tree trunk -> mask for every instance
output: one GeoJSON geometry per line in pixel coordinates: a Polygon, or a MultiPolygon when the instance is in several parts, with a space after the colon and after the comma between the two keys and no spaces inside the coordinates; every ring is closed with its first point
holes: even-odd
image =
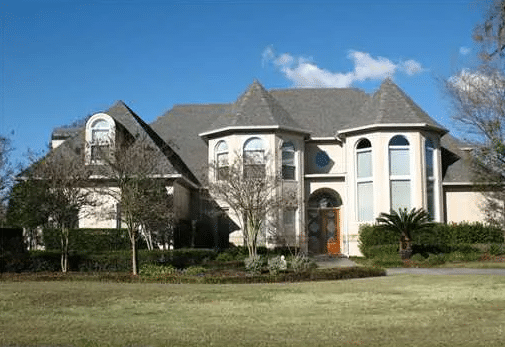
{"type": "Polygon", "coordinates": [[[400,240],[400,255],[402,260],[410,259],[412,255],[412,247],[410,238],[409,238],[403,233],[400,240]]]}
{"type": "Polygon", "coordinates": [[[63,227],[61,229],[61,244],[62,248],[61,259],[61,269],[63,273],[66,273],[68,269],[68,250],[69,236],[69,232],[67,228],[63,227]]]}
{"type": "Polygon", "coordinates": [[[136,234],[133,230],[130,237],[132,253],[132,272],[133,276],[138,276],[138,257],[136,243],[136,234]]]}

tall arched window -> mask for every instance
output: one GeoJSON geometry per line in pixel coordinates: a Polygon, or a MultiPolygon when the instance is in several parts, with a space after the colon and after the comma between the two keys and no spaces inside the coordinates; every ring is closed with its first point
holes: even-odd
{"type": "Polygon", "coordinates": [[[389,142],[389,164],[390,185],[391,209],[396,211],[400,208],[405,208],[410,209],[411,203],[411,187],[410,164],[409,142],[403,135],[396,135],[389,142]]]}
{"type": "Polygon", "coordinates": [[[425,154],[426,176],[426,186],[427,208],[428,212],[432,219],[436,218],[435,217],[435,213],[434,188],[435,184],[434,165],[434,147],[433,143],[431,139],[427,138],[425,142],[425,154]]]}
{"type": "Polygon", "coordinates": [[[295,154],[295,149],[294,145],[290,142],[284,142],[281,149],[282,151],[282,178],[285,180],[295,180],[296,175],[295,154]]]}
{"type": "Polygon", "coordinates": [[[245,142],[243,149],[243,173],[245,178],[264,178],[266,173],[265,172],[265,151],[264,147],[263,142],[260,138],[251,138],[245,142]]]}
{"type": "Polygon", "coordinates": [[[99,118],[92,123],[90,128],[91,132],[91,140],[90,144],[91,162],[97,162],[101,160],[110,155],[111,135],[111,126],[107,120],[99,118]]]}
{"type": "Polygon", "coordinates": [[[215,152],[216,174],[216,179],[221,180],[225,179],[228,172],[229,167],[228,156],[228,144],[224,141],[219,141],[215,148],[215,152]]]}
{"type": "Polygon", "coordinates": [[[373,183],[372,160],[372,149],[371,142],[367,139],[363,139],[358,142],[356,149],[356,154],[357,178],[356,176],[357,184],[357,213],[359,221],[369,221],[373,220],[373,183]]]}

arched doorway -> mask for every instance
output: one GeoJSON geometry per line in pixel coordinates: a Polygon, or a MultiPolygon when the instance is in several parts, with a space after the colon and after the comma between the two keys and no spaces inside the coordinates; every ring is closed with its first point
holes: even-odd
{"type": "Polygon", "coordinates": [[[307,212],[308,216],[307,230],[308,238],[308,251],[312,254],[324,254],[328,253],[328,242],[331,241],[338,245],[336,253],[340,253],[340,243],[341,239],[340,226],[340,207],[342,204],[341,196],[334,190],[327,188],[321,188],[311,194],[308,201],[308,208],[307,212]]]}

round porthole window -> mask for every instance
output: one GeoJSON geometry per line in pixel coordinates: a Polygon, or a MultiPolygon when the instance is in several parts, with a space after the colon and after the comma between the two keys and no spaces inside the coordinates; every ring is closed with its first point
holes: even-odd
{"type": "Polygon", "coordinates": [[[330,163],[330,159],[328,155],[325,151],[320,151],[316,154],[315,159],[316,165],[321,168],[325,167],[326,166],[330,163]]]}

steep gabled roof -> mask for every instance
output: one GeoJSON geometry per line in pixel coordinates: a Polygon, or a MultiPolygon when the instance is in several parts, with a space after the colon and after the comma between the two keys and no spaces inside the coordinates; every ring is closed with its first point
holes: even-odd
{"type": "Polygon", "coordinates": [[[408,96],[395,84],[387,77],[383,82],[378,90],[373,94],[372,98],[363,105],[358,115],[352,124],[348,124],[346,128],[339,131],[342,133],[361,128],[377,126],[424,126],[444,134],[448,131],[428,115],[408,96]]]}
{"type": "MultiPolygon", "coordinates": [[[[114,105],[104,112],[108,115],[113,118],[116,123],[116,130],[126,135],[133,140],[132,146],[135,146],[137,141],[146,141],[149,146],[154,150],[153,154],[156,165],[157,174],[162,175],[181,174],[198,185],[198,181],[183,161],[158,134],[122,101],[117,101],[114,105]]],[[[82,154],[85,149],[85,125],[79,129],[73,130],[69,138],[62,144],[47,155],[51,156],[62,155],[66,157],[75,157],[76,160],[82,161],[82,165],[86,165],[82,159],[82,154]]],[[[106,169],[101,165],[93,165],[93,170],[98,174],[103,174],[106,169]]]]}
{"type": "Polygon", "coordinates": [[[240,130],[256,128],[267,129],[280,129],[305,133],[309,132],[302,128],[290,115],[275,98],[270,95],[258,81],[254,81],[248,88],[245,93],[241,95],[228,112],[222,114],[211,124],[210,128],[200,134],[204,137],[230,130],[240,130]]]}

